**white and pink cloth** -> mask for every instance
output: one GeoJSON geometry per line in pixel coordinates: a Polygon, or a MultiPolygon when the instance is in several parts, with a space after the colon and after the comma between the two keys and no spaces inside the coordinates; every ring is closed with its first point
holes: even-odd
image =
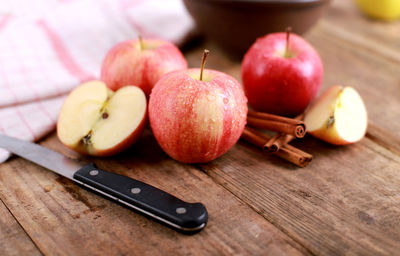
{"type": "MultiPolygon", "coordinates": [[[[106,53],[114,44],[127,39],[136,39],[139,33],[144,37],[157,37],[172,41],[177,44],[181,43],[193,28],[193,23],[180,0],[24,0],[14,0],[1,3],[0,8],[0,133],[30,141],[36,141],[54,129],[60,108],[67,93],[84,81],[99,78],[101,63],[106,53]]],[[[0,164],[11,155],[6,151],[0,148],[0,164]]]]}

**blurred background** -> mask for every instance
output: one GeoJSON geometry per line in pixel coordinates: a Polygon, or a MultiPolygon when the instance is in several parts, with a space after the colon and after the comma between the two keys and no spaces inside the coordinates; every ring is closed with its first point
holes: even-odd
{"type": "MultiPolygon", "coordinates": [[[[398,19],[400,15],[400,0],[240,0],[38,0],[34,1],[24,0],[12,0],[0,3],[0,66],[10,82],[15,86],[20,82],[16,76],[22,69],[31,76],[36,87],[43,87],[49,79],[61,86],[59,91],[45,94],[51,96],[69,91],[73,84],[99,75],[99,66],[107,50],[120,41],[137,38],[140,33],[144,37],[156,37],[172,41],[184,50],[205,42],[215,43],[219,50],[234,56],[239,60],[256,38],[272,32],[284,31],[290,25],[295,33],[304,34],[311,30],[324,14],[334,21],[339,34],[357,28],[362,33],[369,34],[379,39],[379,30],[393,37],[393,43],[398,43],[399,36],[398,19]],[[367,24],[375,29],[368,31],[360,26],[367,24]],[[25,61],[24,67],[20,66],[21,61],[25,61]]],[[[0,104],[5,105],[4,99],[0,97],[0,104]]]]}
{"type": "MultiPolygon", "coordinates": [[[[21,79],[15,76],[23,70],[27,73],[35,86],[43,88],[49,80],[60,85],[58,91],[51,92],[47,91],[46,95],[51,96],[68,92],[75,83],[99,76],[99,66],[107,50],[120,41],[137,38],[140,33],[144,37],[157,37],[171,41],[185,50],[204,42],[216,43],[217,49],[234,56],[239,60],[256,38],[271,32],[283,31],[290,25],[294,33],[303,34],[313,29],[323,15],[328,15],[330,20],[334,20],[337,33],[342,34],[357,28],[360,33],[369,34],[379,40],[379,31],[393,37],[393,44],[399,43],[398,19],[400,15],[400,0],[244,0],[38,0],[34,1],[24,0],[12,0],[0,3],[0,66],[10,83],[17,87],[21,79]],[[360,27],[367,24],[374,29],[368,30],[360,27]],[[21,61],[27,62],[21,67],[21,61]]],[[[0,98],[0,105],[6,105],[5,98],[0,98]]]]}

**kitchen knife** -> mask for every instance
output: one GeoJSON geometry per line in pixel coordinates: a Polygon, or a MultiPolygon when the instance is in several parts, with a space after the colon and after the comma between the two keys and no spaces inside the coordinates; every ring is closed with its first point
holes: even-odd
{"type": "Polygon", "coordinates": [[[22,157],[72,180],[88,189],[114,200],[126,206],[143,214],[153,218],[166,225],[184,233],[196,233],[203,229],[206,225],[208,218],[207,210],[203,204],[199,203],[188,203],[181,200],[168,193],[140,181],[124,176],[102,170],[98,168],[92,163],[85,165],[39,145],[0,134],[0,147],[10,151],[15,154],[22,157]]]}

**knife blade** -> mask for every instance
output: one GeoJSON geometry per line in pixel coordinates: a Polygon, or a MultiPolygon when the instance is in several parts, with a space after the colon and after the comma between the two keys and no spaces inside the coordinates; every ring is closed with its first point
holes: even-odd
{"type": "Polygon", "coordinates": [[[68,158],[63,155],[36,144],[0,134],[0,147],[69,179],[88,189],[98,193],[103,196],[118,202],[132,209],[156,220],[168,226],[181,232],[190,234],[199,232],[206,226],[208,219],[208,214],[204,205],[200,203],[190,203],[183,201],[168,193],[143,182],[121,175],[99,169],[94,163],[84,164],[68,158]]]}

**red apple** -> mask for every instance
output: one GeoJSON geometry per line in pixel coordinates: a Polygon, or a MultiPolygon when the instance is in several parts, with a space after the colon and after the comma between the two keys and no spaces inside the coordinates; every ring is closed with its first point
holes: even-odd
{"type": "Polygon", "coordinates": [[[298,35],[288,33],[277,33],[269,34],[257,40],[246,53],[242,63],[242,78],[244,89],[250,105],[256,110],[286,116],[294,116],[303,112],[312,99],[315,97],[321,86],[323,75],[323,66],[320,57],[313,47],[298,35]]]}
{"type": "Polygon", "coordinates": [[[145,93],[148,96],[156,83],[164,74],[174,70],[187,69],[187,63],[184,57],[178,48],[173,44],[169,42],[157,39],[143,39],[139,38],[139,40],[131,40],[122,42],[114,46],[107,54],[103,62],[101,72],[101,78],[107,85],[111,89],[115,91],[124,86],[129,85],[135,85],[141,88],[145,93]]]}
{"type": "Polygon", "coordinates": [[[247,109],[247,100],[241,86],[235,79],[228,75],[218,71],[205,69],[203,73],[204,61],[201,69],[191,69],[172,72],[163,76],[155,86],[150,96],[149,109],[150,126],[158,143],[167,154],[176,160],[186,163],[199,163],[208,162],[220,156],[230,149],[239,139],[246,123],[247,109]]]}
{"type": "Polygon", "coordinates": [[[89,81],[74,89],[67,97],[60,112],[59,118],[57,124],[57,133],[58,137],[63,144],[80,153],[98,156],[107,156],[115,154],[127,148],[138,139],[145,127],[147,122],[147,109],[146,96],[140,88],[135,86],[127,86],[115,92],[111,91],[102,81],[89,81]]]}

